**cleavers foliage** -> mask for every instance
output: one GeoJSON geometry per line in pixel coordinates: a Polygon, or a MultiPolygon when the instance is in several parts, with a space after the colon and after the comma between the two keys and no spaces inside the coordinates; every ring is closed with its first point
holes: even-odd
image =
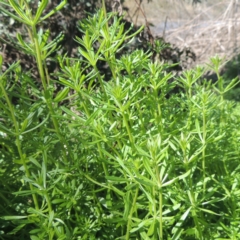
{"type": "MultiPolygon", "coordinates": [[[[25,42],[18,33],[16,42],[35,59],[39,72],[39,79],[34,79],[29,72],[23,72],[18,61],[0,74],[0,165],[0,211],[0,239],[30,239],[34,240],[51,239],[120,239],[163,239],[239,239],[240,226],[239,211],[240,194],[239,187],[239,115],[236,103],[224,100],[224,94],[238,83],[235,79],[225,88],[221,76],[215,84],[201,80],[205,68],[199,67],[185,72],[178,79],[166,70],[170,67],[162,63],[151,61],[151,54],[140,50],[124,55],[119,54],[122,48],[128,45],[138,33],[131,34],[124,30],[124,25],[116,13],[107,13],[101,10],[79,23],[79,29],[84,32],[84,37],[75,39],[79,44],[79,59],[73,59],[58,55],[60,69],[52,75],[48,74],[47,62],[51,52],[57,51],[57,40],[48,41],[49,32],[44,32],[37,25],[65,6],[66,1],[61,2],[58,7],[46,13],[47,0],[42,0],[35,14],[28,7],[27,1],[10,1],[1,1],[1,9],[4,13],[25,24],[29,35],[29,42],[25,42]],[[110,80],[106,81],[105,77],[98,68],[99,61],[104,61],[111,72],[110,80]],[[172,94],[172,89],[177,86],[183,90],[177,94],[172,94]],[[4,8],[7,6],[15,10],[15,15],[4,8]]],[[[217,71],[221,60],[216,56],[209,67],[217,71]]],[[[0,66],[5,59],[1,56],[0,66]]]]}

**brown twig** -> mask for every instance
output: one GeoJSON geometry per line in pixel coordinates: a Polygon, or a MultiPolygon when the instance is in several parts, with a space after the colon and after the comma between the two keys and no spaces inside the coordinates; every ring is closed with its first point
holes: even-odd
{"type": "Polygon", "coordinates": [[[154,38],[151,32],[150,27],[145,14],[143,10],[140,3],[137,0],[134,1],[137,3],[137,4],[139,8],[142,13],[145,20],[145,24],[147,29],[147,33],[148,35],[149,41],[152,47],[154,47],[154,38]]]}

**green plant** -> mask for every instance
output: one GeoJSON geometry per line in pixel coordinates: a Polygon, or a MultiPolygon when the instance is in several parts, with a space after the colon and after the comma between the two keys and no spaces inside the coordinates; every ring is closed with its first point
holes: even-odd
{"type": "MultiPolygon", "coordinates": [[[[79,59],[58,55],[60,70],[52,75],[48,74],[47,63],[49,54],[56,49],[56,41],[48,41],[49,32],[37,31],[37,24],[64,6],[64,2],[60,3],[59,7],[42,16],[48,1],[42,1],[35,15],[29,10],[26,1],[21,1],[18,5],[15,1],[9,0],[11,6],[20,16],[14,15],[5,9],[5,13],[25,24],[31,37],[31,42],[24,42],[18,34],[18,44],[35,58],[38,67],[40,84],[27,73],[23,72],[18,62],[10,66],[7,71],[1,73],[0,82],[0,97],[1,116],[0,123],[1,143],[0,197],[3,202],[1,209],[1,239],[156,239],[237,239],[239,234],[239,192],[238,188],[239,180],[239,120],[234,103],[224,100],[223,96],[235,83],[224,89],[223,79],[219,79],[216,85],[198,82],[205,69],[199,68],[187,71],[178,79],[166,70],[171,66],[156,62],[151,62],[151,54],[138,50],[131,53],[119,56],[120,50],[134,38],[138,32],[132,34],[124,31],[124,25],[118,15],[101,10],[79,23],[79,28],[84,34],[83,38],[74,39],[79,43],[79,59]],[[111,72],[110,80],[106,81],[105,77],[98,68],[98,63],[104,61],[111,72]],[[184,90],[179,94],[170,94],[172,89],[177,86],[184,90]]],[[[218,72],[218,58],[214,58],[212,67],[218,72]]],[[[2,9],[10,5],[2,1],[2,9]]]]}

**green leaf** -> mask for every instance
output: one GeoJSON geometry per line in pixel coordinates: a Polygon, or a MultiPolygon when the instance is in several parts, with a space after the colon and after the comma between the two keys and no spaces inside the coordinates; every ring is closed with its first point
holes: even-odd
{"type": "Polygon", "coordinates": [[[0,55],[0,69],[2,69],[3,59],[3,57],[1,53],[0,55]]]}
{"type": "Polygon", "coordinates": [[[43,214],[43,211],[38,210],[31,207],[29,208],[28,208],[27,212],[33,214],[37,214],[35,215],[40,216],[47,217],[45,216],[47,215],[43,214]]]}
{"type": "Polygon", "coordinates": [[[185,178],[188,177],[192,170],[191,169],[189,170],[185,173],[181,175],[178,177],[180,181],[181,180],[185,178]]]}
{"type": "Polygon", "coordinates": [[[155,199],[154,201],[150,193],[148,192],[150,191],[148,191],[141,185],[139,186],[142,191],[144,192],[148,199],[151,204],[154,205],[155,203],[154,204],[155,199]]]}
{"type": "Polygon", "coordinates": [[[174,234],[172,237],[173,240],[176,240],[180,238],[181,234],[182,233],[184,229],[182,228],[181,227],[184,222],[188,216],[190,211],[191,211],[191,208],[193,207],[189,207],[184,213],[178,221],[175,226],[172,230],[172,234],[173,232],[174,234]]]}
{"type": "Polygon", "coordinates": [[[65,87],[63,90],[58,92],[56,97],[55,97],[53,101],[55,102],[59,102],[63,100],[64,100],[64,99],[67,95],[69,92],[69,87],[65,87]]]}
{"type": "Polygon", "coordinates": [[[15,135],[15,133],[11,131],[7,128],[1,124],[1,121],[0,123],[0,131],[6,134],[6,135],[9,134],[11,135],[15,135]]]}
{"type": "Polygon", "coordinates": [[[8,234],[10,235],[14,235],[18,232],[24,227],[27,225],[25,224],[21,224],[19,225],[10,232],[8,234]]]}
{"type": "Polygon", "coordinates": [[[54,218],[54,211],[51,211],[49,214],[48,222],[48,226],[49,228],[53,225],[52,222],[54,218]]]}
{"type": "Polygon", "coordinates": [[[144,186],[149,186],[152,187],[157,185],[153,182],[154,181],[148,180],[146,177],[145,179],[142,175],[142,178],[135,178],[135,180],[139,183],[144,186]]]}
{"type": "Polygon", "coordinates": [[[21,124],[21,130],[19,131],[24,132],[25,128],[26,129],[28,125],[28,118],[26,118],[21,124]]]}
{"type": "Polygon", "coordinates": [[[78,115],[67,108],[63,106],[59,108],[70,116],[79,121],[85,123],[86,120],[82,118],[78,115]]]}
{"type": "Polygon", "coordinates": [[[59,77],[59,81],[64,85],[71,88],[71,89],[75,89],[75,87],[73,83],[69,80],[67,80],[61,77],[59,77]]]}
{"type": "Polygon", "coordinates": [[[140,219],[139,218],[140,222],[137,227],[131,229],[130,232],[133,233],[139,230],[144,227],[147,228],[150,224],[151,226],[151,224],[153,221],[152,217],[151,219],[142,220],[140,219]]]}
{"type": "Polygon", "coordinates": [[[41,17],[42,13],[45,9],[48,4],[48,0],[41,0],[40,5],[38,7],[36,14],[34,18],[33,24],[35,25],[37,24],[40,17],[41,17]]]}
{"type": "Polygon", "coordinates": [[[14,220],[25,219],[29,217],[27,216],[2,216],[4,217],[0,217],[1,219],[8,220],[14,220]]]}
{"type": "Polygon", "coordinates": [[[178,181],[179,177],[177,177],[173,179],[166,182],[161,185],[161,187],[165,187],[170,185],[175,182],[178,181]]]}
{"type": "MultiPolygon", "coordinates": [[[[28,25],[32,26],[33,23],[30,18],[26,15],[22,9],[17,3],[17,2],[14,1],[16,0],[9,0],[9,2],[12,7],[17,13],[20,17],[20,21],[28,25]]],[[[16,19],[15,15],[12,16],[16,19]]]]}
{"type": "Polygon", "coordinates": [[[140,234],[142,238],[140,239],[149,240],[153,240],[150,238],[149,237],[146,232],[142,231],[141,233],[140,231],[140,234]]]}
{"type": "Polygon", "coordinates": [[[156,222],[157,221],[153,220],[152,219],[150,227],[149,226],[147,234],[149,237],[152,236],[154,234],[156,222]]]}
{"type": "Polygon", "coordinates": [[[200,139],[201,139],[201,142],[203,142],[202,133],[201,129],[200,131],[200,126],[198,118],[197,120],[196,118],[195,123],[196,129],[200,139]]]}
{"type": "Polygon", "coordinates": [[[62,203],[66,201],[65,199],[56,199],[52,200],[53,205],[54,204],[57,204],[62,203]]]}
{"type": "Polygon", "coordinates": [[[175,233],[171,239],[172,240],[178,240],[181,236],[181,235],[184,230],[183,228],[179,228],[175,233]]]}
{"type": "Polygon", "coordinates": [[[41,166],[37,160],[31,157],[29,157],[30,163],[31,161],[34,165],[35,163],[35,167],[36,165],[40,170],[41,168],[41,166]]]}
{"type": "Polygon", "coordinates": [[[38,33],[39,41],[38,39],[41,48],[42,50],[46,50],[43,48],[46,46],[48,39],[50,35],[50,31],[48,28],[43,34],[43,32],[42,28],[41,28],[38,33]]]}
{"type": "Polygon", "coordinates": [[[133,189],[135,189],[140,185],[137,183],[131,183],[129,184],[125,187],[126,192],[127,191],[129,191],[133,189]]]}
{"type": "Polygon", "coordinates": [[[225,87],[224,92],[225,93],[232,89],[240,83],[239,76],[238,76],[235,78],[225,87]]]}
{"type": "Polygon", "coordinates": [[[56,7],[43,17],[42,16],[41,21],[43,21],[51,16],[62,9],[67,3],[67,0],[64,0],[56,7]]]}
{"type": "Polygon", "coordinates": [[[26,196],[38,193],[38,190],[25,190],[21,191],[13,192],[12,194],[19,196],[26,196]]]}
{"type": "Polygon", "coordinates": [[[47,115],[47,116],[41,123],[34,127],[21,133],[22,135],[30,132],[37,129],[38,128],[46,123],[49,117],[49,115],[47,115]]]}
{"type": "Polygon", "coordinates": [[[41,239],[34,235],[30,235],[31,240],[41,240],[41,239]]]}
{"type": "MultiPolygon", "coordinates": [[[[29,24],[21,18],[20,18],[12,13],[8,11],[4,8],[0,7],[1,11],[13,19],[18,20],[16,21],[21,22],[27,24],[29,24]]],[[[7,4],[2,1],[1,0],[1,4],[3,4],[8,7],[12,7],[8,4],[7,4]]]]}
{"type": "Polygon", "coordinates": [[[29,162],[29,160],[13,160],[14,163],[22,165],[25,163],[29,162]]]}
{"type": "Polygon", "coordinates": [[[113,186],[112,185],[110,189],[114,191],[118,194],[123,197],[125,194],[124,192],[117,188],[113,186]]]}
{"type": "Polygon", "coordinates": [[[177,210],[177,208],[178,210],[181,206],[180,202],[179,204],[177,204],[173,206],[172,206],[168,209],[163,212],[162,215],[165,215],[177,210]]]}
{"type": "Polygon", "coordinates": [[[31,45],[26,43],[22,38],[22,37],[18,32],[17,35],[16,34],[19,43],[26,53],[31,54],[29,55],[35,56],[35,53],[33,49],[33,45],[32,47],[31,45]]]}
{"type": "Polygon", "coordinates": [[[124,178],[112,176],[107,176],[105,177],[108,181],[113,182],[123,183],[128,182],[128,180],[124,178]]]}
{"type": "Polygon", "coordinates": [[[136,145],[135,146],[135,147],[139,154],[148,158],[151,159],[151,158],[150,154],[141,148],[140,146],[136,145]]]}
{"type": "Polygon", "coordinates": [[[43,49],[41,50],[46,52],[45,58],[46,57],[50,56],[53,52],[59,50],[57,49],[61,48],[60,43],[58,47],[58,43],[62,41],[64,39],[64,35],[61,31],[58,36],[55,38],[49,43],[42,48],[43,49]]]}
{"type": "Polygon", "coordinates": [[[156,183],[158,182],[155,175],[152,170],[152,168],[151,168],[149,163],[149,159],[144,157],[143,159],[143,163],[144,167],[151,177],[152,179],[153,182],[154,180],[154,184],[158,184],[156,183]]]}
{"type": "Polygon", "coordinates": [[[207,213],[214,214],[212,215],[222,216],[222,214],[218,214],[210,210],[202,208],[197,208],[207,213]]]}
{"type": "Polygon", "coordinates": [[[96,61],[93,57],[92,55],[91,57],[92,54],[88,52],[83,50],[84,49],[79,48],[79,51],[82,56],[86,58],[91,65],[94,66],[96,65],[96,61]]]}

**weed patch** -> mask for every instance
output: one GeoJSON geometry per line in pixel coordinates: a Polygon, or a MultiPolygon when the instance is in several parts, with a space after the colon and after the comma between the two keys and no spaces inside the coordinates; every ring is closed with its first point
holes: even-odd
{"type": "MultiPolygon", "coordinates": [[[[218,79],[216,83],[199,81],[206,70],[201,67],[185,71],[181,77],[175,77],[168,71],[171,65],[152,61],[150,53],[138,50],[122,55],[118,54],[123,47],[131,42],[141,29],[134,33],[124,31],[124,24],[116,13],[107,13],[103,9],[79,23],[79,28],[85,33],[82,38],[76,36],[75,40],[79,45],[79,58],[71,58],[60,55],[56,58],[61,68],[53,74],[49,74],[46,62],[52,52],[57,50],[57,42],[48,39],[50,33],[38,30],[38,24],[65,6],[65,1],[61,2],[57,7],[44,13],[48,1],[43,0],[35,13],[29,11],[27,3],[23,1],[17,3],[11,0],[7,3],[2,1],[1,10],[7,5],[16,11],[16,15],[5,12],[25,25],[30,36],[31,42],[25,42],[18,36],[19,44],[35,58],[40,78],[40,84],[30,74],[23,71],[17,61],[0,74],[0,145],[1,149],[0,194],[1,201],[0,238],[5,239],[127,239],[239,239],[239,162],[239,120],[236,103],[224,99],[224,95],[238,83],[236,79],[225,85],[224,80],[219,74],[220,59],[216,57],[211,59],[211,63],[208,67],[217,73],[218,79]],[[104,61],[110,70],[108,81],[98,68],[98,61],[104,61]],[[169,94],[177,86],[184,90],[178,94],[169,94]]],[[[1,66],[4,60],[1,56],[1,66]]]]}

